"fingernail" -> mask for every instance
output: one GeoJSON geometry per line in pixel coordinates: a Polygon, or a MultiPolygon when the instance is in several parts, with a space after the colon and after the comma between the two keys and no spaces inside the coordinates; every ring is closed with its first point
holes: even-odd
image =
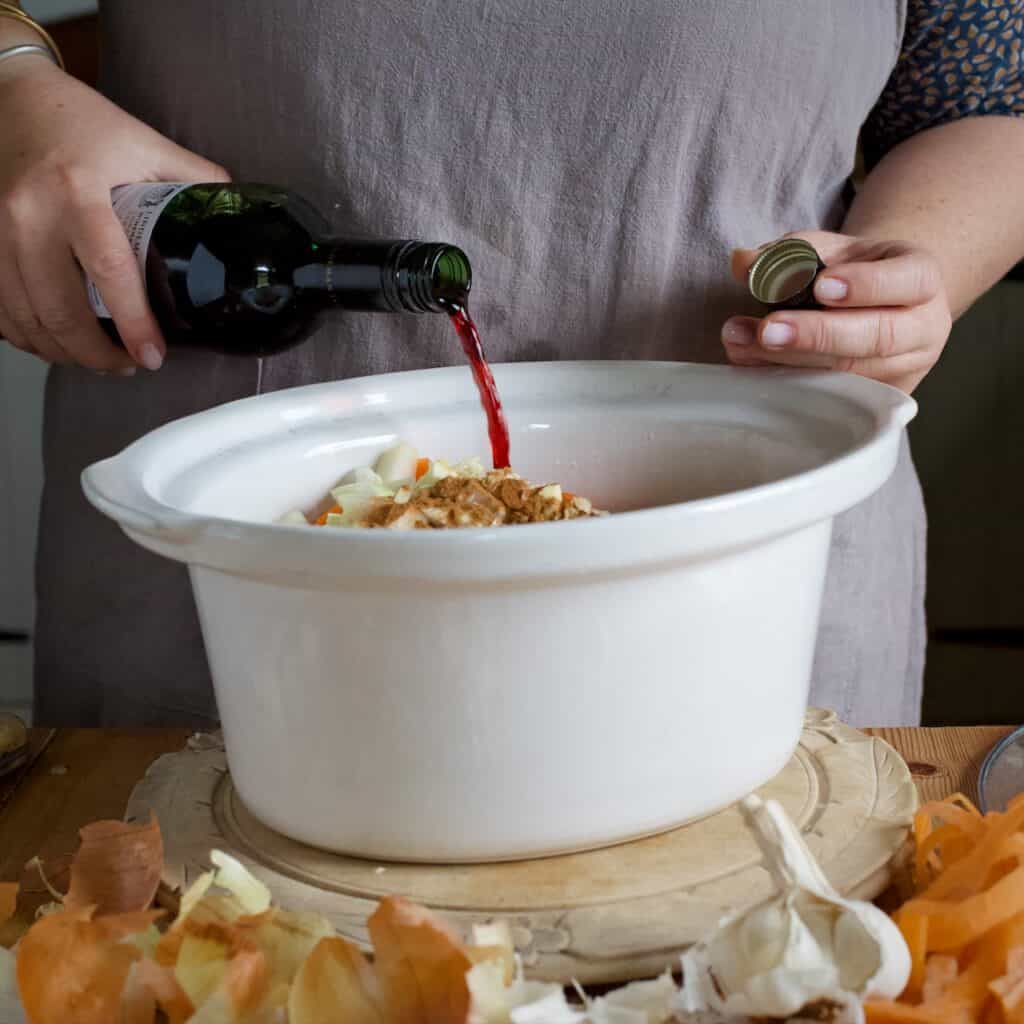
{"type": "Polygon", "coordinates": [[[793,341],[795,337],[795,330],[790,324],[780,321],[770,321],[765,326],[761,334],[761,343],[767,347],[782,347],[793,341]]]}
{"type": "Polygon", "coordinates": [[[142,347],[140,354],[140,361],[145,368],[151,371],[159,370],[163,363],[163,357],[157,348],[149,342],[142,347]]]}
{"type": "Polygon", "coordinates": [[[827,301],[835,301],[844,299],[848,293],[848,285],[843,281],[835,278],[825,277],[818,280],[815,286],[815,291],[819,299],[827,301]]]}
{"type": "Polygon", "coordinates": [[[754,344],[756,338],[756,334],[752,326],[742,320],[734,318],[727,321],[723,326],[721,336],[724,343],[738,346],[754,344]]]}
{"type": "Polygon", "coordinates": [[[131,377],[135,375],[137,371],[137,367],[129,367],[116,370],[116,374],[121,377],[131,377]]]}

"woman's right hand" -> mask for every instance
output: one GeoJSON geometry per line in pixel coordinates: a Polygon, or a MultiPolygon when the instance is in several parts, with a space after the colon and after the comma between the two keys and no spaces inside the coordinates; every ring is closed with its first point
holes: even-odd
{"type": "Polygon", "coordinates": [[[41,57],[23,56],[0,64],[0,225],[0,337],[50,363],[76,363],[95,370],[129,372],[136,364],[155,371],[161,365],[166,348],[148,301],[138,261],[111,206],[110,189],[126,183],[152,181],[228,181],[225,170],[171,142],[41,57]],[[102,331],[87,298],[82,270],[98,287],[128,352],[120,348],[102,331]]]}

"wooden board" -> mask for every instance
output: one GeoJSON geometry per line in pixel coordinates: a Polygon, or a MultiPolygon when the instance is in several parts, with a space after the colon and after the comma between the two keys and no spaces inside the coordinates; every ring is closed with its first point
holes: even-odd
{"type": "Polygon", "coordinates": [[[909,767],[922,801],[938,800],[959,792],[977,804],[979,772],[985,757],[998,742],[1013,730],[1009,726],[981,726],[949,728],[878,728],[867,731],[885,740],[899,750],[909,767]]]}
{"type": "MultiPolygon", "coordinates": [[[[211,846],[233,853],[269,886],[279,902],[294,909],[314,909],[326,915],[344,936],[366,945],[365,921],[382,895],[400,894],[443,913],[460,930],[498,917],[511,921],[517,946],[530,976],[564,982],[605,983],[658,973],[728,911],[755,903],[771,894],[771,882],[736,807],[660,836],[587,853],[516,863],[454,866],[382,864],[321,852],[288,839],[263,826],[243,807],[228,777],[224,750],[216,737],[194,737],[186,750],[156,761],[128,802],[128,819],[145,818],[153,808],[163,825],[168,885],[182,888],[206,868],[211,846]]],[[[789,765],[759,792],[780,801],[799,827],[833,884],[842,892],[871,899],[887,885],[892,860],[902,848],[918,796],[906,763],[888,744],[843,725],[831,713],[811,711],[799,747],[789,765]]]]}
{"type": "Polygon", "coordinates": [[[31,771],[36,762],[42,755],[55,736],[55,730],[33,730],[30,734],[27,742],[23,760],[20,760],[17,766],[0,777],[0,813],[4,809],[31,771]]]}

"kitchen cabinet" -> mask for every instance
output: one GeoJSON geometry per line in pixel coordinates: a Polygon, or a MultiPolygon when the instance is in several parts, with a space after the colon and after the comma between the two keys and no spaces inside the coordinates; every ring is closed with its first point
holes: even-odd
{"type": "Polygon", "coordinates": [[[924,489],[929,521],[927,605],[930,639],[926,672],[925,721],[959,724],[1024,721],[1024,496],[1024,281],[1015,275],[998,284],[958,321],[940,362],[915,393],[921,411],[910,427],[912,449],[924,489]]]}

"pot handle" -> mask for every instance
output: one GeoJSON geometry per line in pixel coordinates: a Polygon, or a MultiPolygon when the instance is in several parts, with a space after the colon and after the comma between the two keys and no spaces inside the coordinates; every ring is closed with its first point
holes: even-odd
{"type": "Polygon", "coordinates": [[[81,474],[81,485],[88,500],[102,513],[115,521],[124,529],[165,542],[184,543],[194,540],[207,529],[207,519],[184,515],[156,500],[148,493],[136,475],[124,462],[123,454],[90,465],[81,474]]]}
{"type": "Polygon", "coordinates": [[[882,419],[885,427],[893,426],[903,429],[916,417],[919,407],[915,399],[893,386],[849,373],[826,370],[796,371],[804,376],[804,385],[819,390],[848,397],[855,396],[874,410],[882,419]]]}
{"type": "Polygon", "coordinates": [[[892,419],[901,427],[906,427],[916,416],[919,410],[919,406],[916,400],[904,392],[887,385],[888,391],[886,397],[892,419]]]}

